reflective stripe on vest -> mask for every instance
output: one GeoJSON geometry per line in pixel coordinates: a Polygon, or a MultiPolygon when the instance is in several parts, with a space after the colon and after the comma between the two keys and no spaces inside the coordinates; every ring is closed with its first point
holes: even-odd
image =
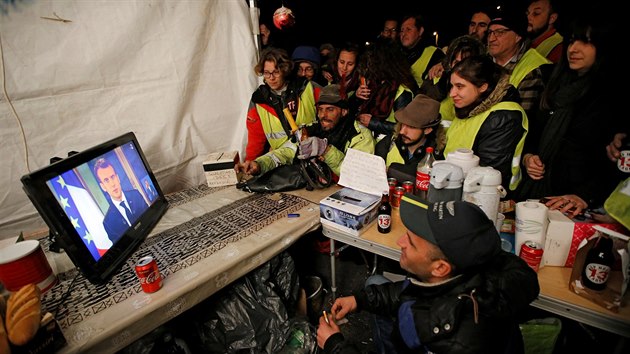
{"type": "Polygon", "coordinates": [[[528,49],[518,62],[514,68],[510,76],[509,81],[510,84],[517,88],[526,75],[535,69],[545,64],[551,64],[551,62],[543,56],[535,49],[528,49]]]}
{"type": "MultiPolygon", "coordinates": [[[[272,150],[280,147],[288,138],[280,120],[271,106],[264,104],[256,104],[256,109],[259,115],[263,130],[272,150]]],[[[298,99],[298,112],[295,118],[297,126],[310,125],[316,122],[316,115],[314,91],[311,83],[309,82],[298,99]]]]}
{"type": "Polygon", "coordinates": [[[525,131],[522,136],[517,145],[513,155],[511,167],[512,174],[509,189],[514,190],[520,182],[521,178],[520,161],[525,139],[528,129],[528,119],[526,114],[521,106],[514,102],[500,102],[489,109],[475,116],[464,119],[455,118],[446,133],[447,143],[443,153],[445,157],[451,152],[459,148],[467,148],[472,149],[475,139],[480,128],[491,112],[501,110],[511,110],[520,111],[522,115],[522,126],[525,131]]]}
{"type": "Polygon", "coordinates": [[[420,57],[412,64],[411,69],[413,75],[419,87],[421,87],[423,82],[422,74],[426,71],[428,65],[434,53],[438,48],[434,46],[427,46],[423,51],[420,57]]]}
{"type": "Polygon", "coordinates": [[[555,47],[563,42],[563,37],[557,32],[551,36],[546,39],[538,45],[535,49],[535,50],[539,52],[542,56],[547,57],[549,54],[555,47]]]}

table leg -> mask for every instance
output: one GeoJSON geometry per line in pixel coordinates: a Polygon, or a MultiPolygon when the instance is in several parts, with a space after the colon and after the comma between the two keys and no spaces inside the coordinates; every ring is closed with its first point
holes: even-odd
{"type": "Polygon", "coordinates": [[[333,303],[336,298],[336,281],[335,260],[335,241],[332,239],[330,239],[330,251],[331,273],[331,285],[332,299],[333,303]]]}

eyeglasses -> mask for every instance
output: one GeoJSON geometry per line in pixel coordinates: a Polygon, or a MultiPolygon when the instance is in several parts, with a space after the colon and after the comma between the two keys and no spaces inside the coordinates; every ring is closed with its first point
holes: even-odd
{"type": "Polygon", "coordinates": [[[275,70],[272,72],[264,71],[263,74],[264,78],[268,79],[272,77],[276,78],[280,76],[280,72],[279,70],[275,70]]]}
{"type": "Polygon", "coordinates": [[[487,36],[489,37],[494,34],[496,37],[497,38],[503,37],[506,33],[513,31],[510,29],[505,28],[505,29],[488,30],[487,32],[487,36]]]}
{"type": "Polygon", "coordinates": [[[394,28],[395,29],[391,29],[385,28],[383,29],[383,33],[387,33],[386,34],[398,32],[398,30],[394,28]]]}

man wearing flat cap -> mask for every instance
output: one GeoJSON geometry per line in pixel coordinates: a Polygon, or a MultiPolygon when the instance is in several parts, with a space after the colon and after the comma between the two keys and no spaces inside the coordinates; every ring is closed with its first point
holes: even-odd
{"type": "MultiPolygon", "coordinates": [[[[487,33],[487,44],[488,52],[496,63],[506,69],[510,75],[509,81],[519,92],[521,99],[521,105],[529,117],[533,117],[536,109],[539,105],[540,97],[544,88],[544,82],[543,67],[552,63],[534,49],[529,48],[529,43],[527,39],[527,18],[524,12],[514,8],[507,8],[490,22],[487,33]]],[[[545,72],[549,69],[545,68],[545,72]]]]}
{"type": "Polygon", "coordinates": [[[536,273],[520,258],[501,249],[499,236],[494,225],[479,207],[466,201],[445,201],[429,203],[407,193],[401,200],[400,215],[406,230],[396,243],[401,247],[400,266],[410,274],[404,281],[369,285],[353,296],[338,298],[331,308],[330,325],[321,317],[317,334],[318,345],[327,353],[357,353],[352,344],[345,341],[335,321],[343,318],[350,312],[364,310],[393,319],[392,333],[375,335],[375,343],[378,347],[381,341],[389,341],[394,346],[386,353],[522,353],[524,349],[517,318],[539,294],[539,287],[536,273]]]}
{"type": "Polygon", "coordinates": [[[322,89],[316,105],[319,123],[307,128],[307,138],[299,143],[298,158],[303,159],[320,156],[337,177],[340,173],[340,168],[346,152],[350,148],[373,154],[375,145],[374,139],[370,130],[348,116],[349,111],[348,100],[341,97],[339,84],[331,84],[322,89]]]}
{"type": "Polygon", "coordinates": [[[441,159],[441,152],[444,146],[444,135],[440,123],[441,119],[439,113],[440,103],[424,95],[417,95],[409,104],[394,113],[397,123],[393,133],[387,135],[376,144],[375,154],[382,157],[385,161],[388,169],[388,177],[394,177],[401,181],[409,180],[415,181],[417,165],[425,155],[426,147],[433,147],[436,159],[441,159]]]}

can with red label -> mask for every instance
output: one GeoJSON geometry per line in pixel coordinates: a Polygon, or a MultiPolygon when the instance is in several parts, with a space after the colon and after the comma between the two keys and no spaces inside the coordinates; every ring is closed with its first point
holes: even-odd
{"type": "Polygon", "coordinates": [[[397,179],[395,178],[388,178],[389,194],[390,198],[393,196],[395,188],[396,188],[397,184],[397,179]]]}
{"type": "Polygon", "coordinates": [[[405,192],[404,188],[399,186],[394,189],[394,193],[391,197],[390,203],[393,209],[394,208],[398,208],[400,207],[401,199],[405,192]]]}
{"type": "Polygon", "coordinates": [[[156,260],[151,256],[145,256],[138,261],[135,267],[136,273],[140,281],[142,288],[145,293],[152,293],[158,291],[162,286],[162,278],[160,273],[158,267],[156,260]]]}
{"type": "Polygon", "coordinates": [[[523,243],[521,247],[520,256],[533,270],[537,272],[539,268],[543,253],[543,249],[541,244],[537,242],[528,240],[523,243]]]}
{"type": "Polygon", "coordinates": [[[415,182],[411,181],[404,181],[402,184],[403,188],[405,189],[405,193],[414,194],[414,188],[415,182]]]}

